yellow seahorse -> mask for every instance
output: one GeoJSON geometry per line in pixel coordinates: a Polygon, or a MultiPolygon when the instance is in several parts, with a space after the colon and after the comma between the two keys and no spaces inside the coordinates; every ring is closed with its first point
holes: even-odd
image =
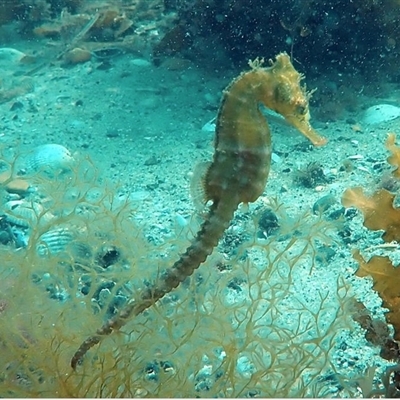
{"type": "Polygon", "coordinates": [[[315,132],[309,122],[310,117],[308,101],[310,96],[300,84],[302,77],[294,68],[287,53],[280,53],[267,69],[262,67],[263,61],[258,59],[249,63],[252,69],[241,74],[225,89],[217,119],[214,158],[204,176],[204,189],[205,201],[212,201],[208,214],[193,242],[170,269],[166,270],[152,286],[144,289],[118,314],[106,322],[95,334],[84,341],[71,360],[71,365],[74,370],[89,349],[98,343],[102,338],[123,326],[130,317],[138,315],[176,287],[199,267],[213,251],[229,224],[240,203],[254,202],[264,191],[271,163],[271,142],[269,129],[266,121],[259,108],[260,103],[282,115],[288,123],[296,128],[317,146],[324,145],[327,141],[315,132]]]}

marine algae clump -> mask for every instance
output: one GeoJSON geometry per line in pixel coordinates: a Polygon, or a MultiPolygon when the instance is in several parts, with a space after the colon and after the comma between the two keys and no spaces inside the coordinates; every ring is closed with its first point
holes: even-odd
{"type": "MultiPolygon", "coordinates": [[[[328,378],[335,369],[332,359],[336,336],[347,326],[348,287],[331,265],[328,271],[316,262],[319,243],[332,245],[336,240],[328,222],[307,214],[291,219],[286,216],[282,205],[274,204],[272,209],[280,222],[278,241],[274,237],[255,241],[258,223],[252,219],[243,226],[243,236],[254,240],[240,242],[240,248],[229,257],[213,251],[240,203],[255,201],[263,192],[268,170],[257,170],[235,158],[235,150],[226,158],[221,156],[226,141],[236,145],[254,164],[260,155],[251,149],[269,136],[267,124],[254,126],[249,137],[229,138],[231,102],[225,99],[218,120],[216,153],[209,171],[206,195],[213,205],[193,244],[188,247],[186,239],[177,237],[164,247],[149,245],[143,238],[143,228],[135,220],[135,208],[127,196],[120,196],[116,185],[101,183],[100,174],[89,159],[78,160],[70,170],[53,176],[27,176],[38,191],[22,200],[23,204],[26,241],[12,249],[14,242],[0,246],[2,265],[0,273],[0,349],[4,367],[0,374],[0,397],[287,397],[328,396],[333,390],[328,378]],[[144,289],[155,297],[148,309],[142,307],[131,322],[128,317],[132,299],[144,289]],[[176,259],[174,266],[181,273],[178,288],[171,292],[172,283],[161,297],[151,282],[176,283],[167,273],[176,259]],[[76,357],[75,350],[101,326],[108,328],[113,334],[88,346],[76,357]],[[232,169],[246,175],[230,177],[235,193],[223,191],[228,186],[217,180],[231,176],[232,169]],[[309,281],[330,282],[329,287],[317,287],[308,293],[304,289],[309,281]],[[180,256],[170,248],[181,249],[187,247],[187,252],[180,256]],[[204,233],[211,229],[214,237],[207,242],[204,233]],[[251,196],[246,198],[245,188],[252,189],[251,196]],[[70,359],[76,361],[75,370],[70,367],[70,359]],[[222,227],[213,227],[219,220],[223,219],[222,227]],[[187,280],[181,270],[189,271],[187,280]],[[195,270],[206,259],[204,267],[195,270]],[[250,180],[255,173],[258,181],[250,180]]],[[[275,92],[276,96],[267,105],[282,111],[289,121],[316,145],[323,145],[326,141],[315,133],[309,124],[308,93],[299,85],[301,77],[293,68],[287,55],[281,53],[269,70],[253,63],[251,71],[240,76],[229,88],[238,90],[256,76],[272,75],[271,71],[281,70],[294,78],[296,95],[291,99],[285,79],[275,92]]],[[[256,100],[249,100],[252,110],[261,122],[256,100]]],[[[241,109],[240,121],[244,124],[247,113],[241,109]]],[[[271,148],[267,142],[265,158],[269,160],[271,148]]]]}

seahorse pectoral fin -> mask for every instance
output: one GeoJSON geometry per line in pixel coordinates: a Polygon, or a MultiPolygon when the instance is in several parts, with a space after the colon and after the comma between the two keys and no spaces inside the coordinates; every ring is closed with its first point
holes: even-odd
{"type": "Polygon", "coordinates": [[[300,118],[295,115],[285,116],[286,121],[302,133],[306,137],[316,146],[322,146],[327,143],[327,139],[319,135],[312,127],[307,118],[300,118]]]}
{"type": "Polygon", "coordinates": [[[205,206],[208,200],[210,200],[207,195],[206,190],[206,185],[205,178],[206,180],[206,175],[211,165],[211,162],[200,162],[195,166],[192,177],[190,187],[190,193],[194,204],[197,211],[200,212],[204,211],[205,206]]]}

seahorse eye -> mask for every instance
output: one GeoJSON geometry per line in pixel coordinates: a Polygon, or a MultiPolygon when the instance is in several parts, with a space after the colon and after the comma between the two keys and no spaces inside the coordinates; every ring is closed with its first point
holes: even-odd
{"type": "Polygon", "coordinates": [[[296,108],[296,113],[299,115],[305,115],[307,112],[307,107],[303,105],[298,105],[296,108]]]}

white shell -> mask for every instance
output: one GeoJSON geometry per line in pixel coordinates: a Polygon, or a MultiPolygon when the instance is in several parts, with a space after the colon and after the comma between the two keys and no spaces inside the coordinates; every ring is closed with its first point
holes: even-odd
{"type": "Polygon", "coordinates": [[[65,250],[68,245],[72,242],[74,238],[74,234],[70,229],[66,228],[59,228],[55,229],[52,229],[40,236],[38,243],[36,247],[37,253],[41,256],[53,255],[58,254],[65,250]]]}
{"type": "Polygon", "coordinates": [[[0,68],[9,72],[11,72],[17,66],[26,55],[26,54],[20,51],[13,48],[9,48],[3,47],[1,48],[0,49],[0,68]]]}
{"type": "Polygon", "coordinates": [[[56,144],[45,144],[47,145],[42,145],[35,148],[20,160],[19,168],[24,169],[27,173],[38,172],[43,172],[48,175],[53,176],[57,173],[70,170],[74,162],[74,160],[69,150],[64,147],[64,146],[56,144]]]}
{"type": "Polygon", "coordinates": [[[140,67],[150,67],[152,64],[148,60],[140,58],[137,58],[129,61],[133,65],[140,67]]]}
{"type": "Polygon", "coordinates": [[[45,210],[41,204],[33,201],[21,200],[13,200],[6,202],[3,208],[3,213],[6,218],[10,223],[27,228],[33,227],[37,225],[42,225],[49,223],[55,216],[49,212],[45,210]]]}
{"type": "Polygon", "coordinates": [[[375,125],[389,121],[400,117],[400,108],[392,105],[386,104],[380,104],[368,108],[365,112],[363,118],[363,123],[370,125],[375,125]]]}
{"type": "Polygon", "coordinates": [[[25,55],[26,54],[22,52],[13,48],[2,47],[1,49],[0,47],[0,60],[6,60],[14,62],[14,61],[19,62],[25,55]]]}
{"type": "Polygon", "coordinates": [[[206,133],[215,133],[216,125],[215,123],[216,117],[213,118],[205,124],[203,126],[201,130],[206,133]]]}

